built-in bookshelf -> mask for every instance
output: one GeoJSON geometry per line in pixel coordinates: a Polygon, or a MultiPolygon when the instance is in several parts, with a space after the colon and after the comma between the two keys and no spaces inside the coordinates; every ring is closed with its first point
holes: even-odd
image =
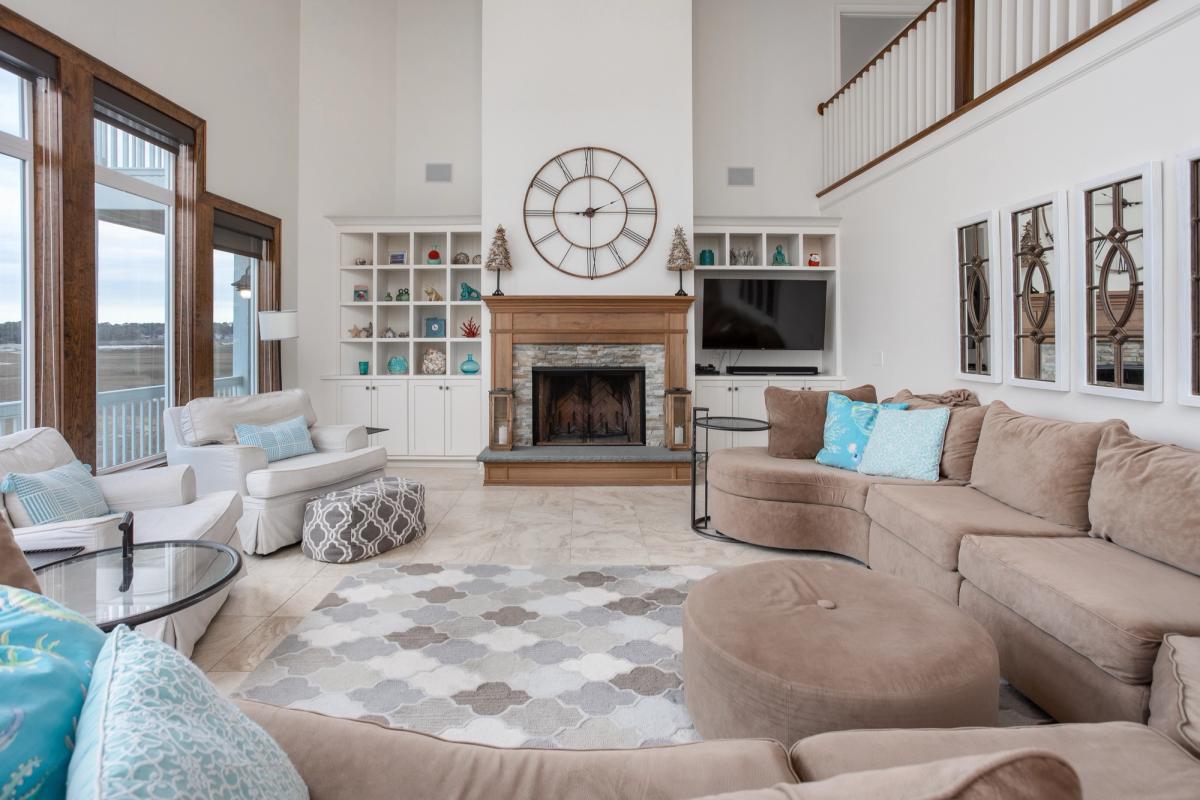
{"type": "Polygon", "coordinates": [[[483,367],[482,338],[464,336],[463,325],[472,319],[483,331],[483,300],[463,298],[463,283],[481,294],[483,282],[481,233],[478,225],[451,225],[435,227],[346,225],[338,228],[337,298],[339,355],[337,377],[364,377],[359,364],[366,362],[366,376],[376,378],[423,377],[422,364],[427,349],[439,350],[446,356],[447,368],[440,376],[468,377],[460,367],[469,354],[483,367]],[[388,366],[397,355],[406,359],[407,370],[397,373],[388,366]],[[467,258],[467,263],[454,263],[455,256],[467,258]]]}
{"type": "Polygon", "coordinates": [[[694,254],[697,270],[819,269],[824,270],[836,270],[839,265],[838,230],[833,225],[747,226],[697,225],[694,231],[694,254]],[[705,250],[713,253],[713,264],[701,264],[701,255],[705,250]],[[773,260],[776,252],[781,252],[785,264],[777,265],[773,260]],[[818,263],[814,265],[809,263],[814,258],[818,263]]]}

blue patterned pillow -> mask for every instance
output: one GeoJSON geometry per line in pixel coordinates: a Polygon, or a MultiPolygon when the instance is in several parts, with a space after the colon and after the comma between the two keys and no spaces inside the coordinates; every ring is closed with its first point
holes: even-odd
{"type": "Polygon", "coordinates": [[[64,797],[77,720],[84,703],[95,660],[105,641],[105,635],[88,620],[34,592],[0,585],[0,797],[64,797]]]}
{"type": "Polygon", "coordinates": [[[830,392],[828,396],[824,432],[824,445],[815,458],[818,463],[828,466],[851,470],[857,469],[875,424],[876,417],[881,407],[885,408],[904,409],[908,407],[908,403],[877,404],[852,400],[844,395],[830,392]]]}
{"type": "Polygon", "coordinates": [[[77,461],[36,474],[9,473],[0,487],[0,492],[15,493],[33,525],[93,518],[110,514],[110,509],[97,482],[92,475],[89,467],[77,461]]]}
{"type": "Polygon", "coordinates": [[[858,469],[863,474],[904,478],[934,482],[938,480],[941,456],[950,413],[949,407],[903,411],[884,409],[879,412],[875,428],[858,469]]]}
{"type": "Polygon", "coordinates": [[[120,626],[109,637],[98,657],[88,698],[79,721],[76,750],[70,762],[67,796],[70,800],[107,800],[111,798],[205,798],[211,800],[290,800],[308,797],[307,787],[283,751],[267,733],[224,698],[193,663],[169,646],[120,626]]]}
{"type": "Polygon", "coordinates": [[[234,428],[235,435],[239,444],[260,447],[266,451],[268,461],[272,462],[315,452],[305,416],[301,415],[292,419],[268,425],[237,424],[234,428]]]}

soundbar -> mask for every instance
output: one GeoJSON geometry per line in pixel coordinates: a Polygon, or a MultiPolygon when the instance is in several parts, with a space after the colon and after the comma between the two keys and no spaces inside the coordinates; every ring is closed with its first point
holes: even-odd
{"type": "Polygon", "coordinates": [[[804,375],[809,376],[818,374],[818,368],[814,366],[726,366],[726,374],[733,375],[804,375]]]}

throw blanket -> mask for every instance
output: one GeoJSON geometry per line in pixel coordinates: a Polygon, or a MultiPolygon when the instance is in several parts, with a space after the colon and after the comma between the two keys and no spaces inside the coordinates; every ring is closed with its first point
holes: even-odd
{"type": "Polygon", "coordinates": [[[925,394],[915,395],[907,389],[900,390],[895,397],[889,398],[881,402],[887,403],[892,402],[902,402],[908,399],[914,399],[952,408],[961,407],[977,407],[981,404],[976,394],[970,390],[964,388],[949,390],[940,394],[925,394]]]}

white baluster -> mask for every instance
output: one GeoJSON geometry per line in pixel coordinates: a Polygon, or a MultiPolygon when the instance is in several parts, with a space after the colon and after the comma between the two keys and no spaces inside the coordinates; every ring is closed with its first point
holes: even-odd
{"type": "Polygon", "coordinates": [[[1013,0],[1015,7],[1015,49],[1014,72],[1018,72],[1031,64],[1033,60],[1033,0],[1013,0]]]}
{"type": "Polygon", "coordinates": [[[1090,26],[1094,26],[1111,16],[1113,10],[1111,0],[1091,0],[1089,17],[1090,19],[1090,26]]]}
{"type": "Polygon", "coordinates": [[[956,45],[956,4],[948,1],[942,9],[945,17],[944,58],[942,68],[946,75],[946,85],[944,90],[945,100],[945,113],[950,113],[955,107],[956,45]]]}
{"type": "Polygon", "coordinates": [[[936,40],[936,23],[927,18],[925,30],[925,61],[924,70],[925,86],[924,90],[925,100],[925,114],[922,129],[931,125],[937,120],[937,80],[938,64],[936,40]]]}
{"type": "Polygon", "coordinates": [[[1089,0],[1068,0],[1068,31],[1067,42],[1086,32],[1089,27],[1089,0]]]}
{"type": "Polygon", "coordinates": [[[1016,70],[1017,45],[1016,40],[1016,18],[1017,0],[1006,0],[1002,5],[1002,11],[1000,19],[1000,37],[1001,57],[1000,80],[1005,81],[1014,74],[1016,70]]]}
{"type": "Polygon", "coordinates": [[[931,123],[941,119],[946,113],[946,89],[948,74],[945,69],[945,56],[947,39],[946,16],[942,11],[947,6],[941,6],[929,16],[934,43],[931,53],[933,60],[931,71],[933,75],[933,100],[932,107],[933,111],[931,123]]]}
{"type": "Polygon", "coordinates": [[[1048,52],[1054,51],[1068,40],[1069,32],[1069,0],[1048,0],[1049,10],[1049,29],[1048,52]]]}
{"type": "Polygon", "coordinates": [[[974,0],[973,42],[973,84],[975,97],[981,94],[987,90],[987,65],[988,51],[987,22],[988,4],[987,0],[974,0]]]}
{"type": "Polygon", "coordinates": [[[1036,62],[1050,52],[1050,15],[1051,7],[1056,0],[1033,0],[1032,17],[1031,56],[1031,63],[1036,62]]]}
{"type": "Polygon", "coordinates": [[[1000,36],[1001,30],[1002,0],[988,0],[986,23],[987,53],[987,73],[986,88],[991,89],[1001,81],[1001,41],[1000,36]]]}

